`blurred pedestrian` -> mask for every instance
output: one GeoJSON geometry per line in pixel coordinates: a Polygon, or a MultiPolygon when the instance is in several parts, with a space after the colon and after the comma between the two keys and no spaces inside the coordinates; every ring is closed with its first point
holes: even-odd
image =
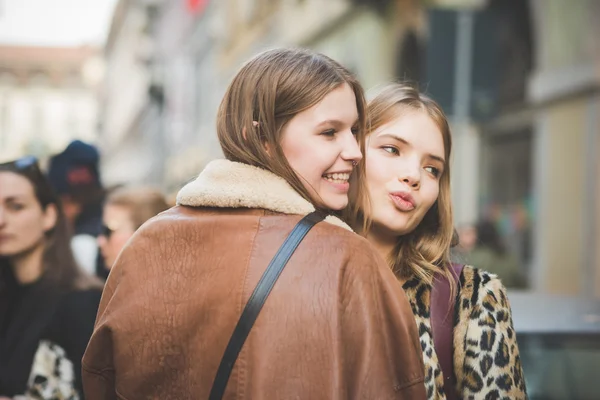
{"type": "Polygon", "coordinates": [[[27,157],[12,162],[0,164],[0,396],[24,396],[28,399],[70,399],[81,398],[81,359],[92,331],[101,293],[101,283],[78,268],[71,252],[67,221],[61,207],[59,200],[33,157],[27,157]]]}
{"type": "Polygon", "coordinates": [[[477,234],[476,227],[471,223],[467,223],[462,225],[457,229],[458,237],[458,242],[456,246],[452,247],[451,252],[452,258],[463,263],[466,262],[469,255],[475,247],[477,239],[477,234]]]}
{"type": "Polygon", "coordinates": [[[280,49],[263,52],[244,65],[231,82],[218,111],[217,132],[226,160],[211,161],[198,178],[179,191],[178,206],[149,221],[134,235],[111,270],[94,332],[83,361],[86,393],[92,399],[122,398],[157,398],[200,399],[219,399],[223,388],[226,398],[287,399],[363,398],[368,399],[424,399],[423,366],[416,327],[406,298],[387,266],[370,245],[336,217],[330,216],[307,233],[274,285],[236,360],[227,353],[234,329],[263,272],[271,262],[282,265],[273,257],[294,227],[305,216],[317,219],[316,207],[324,213],[333,213],[347,207],[349,187],[362,193],[363,166],[359,165],[366,121],[363,92],[357,80],[342,66],[325,56],[305,50],[280,49]]]}
{"type": "Polygon", "coordinates": [[[98,242],[106,267],[110,269],[121,251],[127,242],[133,235],[146,221],[169,208],[165,198],[161,192],[153,188],[147,187],[122,187],[111,193],[106,200],[103,211],[103,227],[98,242]]]}
{"type": "Polygon", "coordinates": [[[102,224],[102,205],[104,193],[99,171],[99,153],[95,146],[83,142],[79,140],[73,140],[64,151],[52,157],[49,164],[48,177],[52,185],[59,195],[65,211],[65,215],[70,224],[73,235],[71,246],[77,263],[88,273],[95,274],[102,271],[101,258],[98,251],[97,238],[100,233],[102,224]]]}
{"type": "Polygon", "coordinates": [[[368,104],[368,115],[371,122],[366,153],[366,174],[370,205],[359,204],[359,212],[350,216],[355,225],[388,261],[407,294],[418,326],[426,371],[426,387],[429,399],[503,398],[526,399],[526,394],[518,348],[505,288],[495,276],[476,268],[452,265],[449,258],[454,235],[450,189],[451,135],[447,119],[437,103],[411,87],[401,84],[389,84],[368,104]],[[371,220],[370,230],[363,229],[365,216],[371,220]]]}

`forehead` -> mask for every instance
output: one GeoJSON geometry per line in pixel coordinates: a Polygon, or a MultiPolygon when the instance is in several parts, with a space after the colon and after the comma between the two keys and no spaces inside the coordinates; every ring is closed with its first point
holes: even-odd
{"type": "Polygon", "coordinates": [[[412,110],[403,112],[373,132],[372,137],[377,138],[387,134],[391,134],[400,138],[411,144],[414,147],[426,152],[440,156],[444,156],[444,144],[442,132],[436,123],[426,112],[418,110],[412,110]]]}
{"type": "Polygon", "coordinates": [[[126,207],[121,205],[109,203],[105,205],[103,213],[104,220],[113,223],[129,219],[130,217],[130,210],[126,207]]]}
{"type": "Polygon", "coordinates": [[[7,171],[0,171],[0,198],[4,199],[10,197],[31,198],[35,198],[35,195],[33,186],[28,179],[16,173],[7,171]]]}
{"type": "Polygon", "coordinates": [[[310,108],[300,113],[299,115],[304,114],[305,118],[310,118],[316,120],[325,120],[335,118],[352,124],[358,117],[358,112],[356,104],[356,97],[352,88],[346,82],[327,94],[321,101],[310,108]]]}

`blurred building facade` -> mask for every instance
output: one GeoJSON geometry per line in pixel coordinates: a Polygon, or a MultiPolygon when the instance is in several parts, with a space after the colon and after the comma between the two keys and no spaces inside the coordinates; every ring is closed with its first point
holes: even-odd
{"type": "Polygon", "coordinates": [[[102,77],[102,61],[98,49],[90,47],[56,48],[2,45],[0,49],[0,159],[5,160],[13,159],[27,153],[42,157],[62,150],[71,139],[77,138],[87,141],[94,141],[97,136],[97,87],[102,77]]]}
{"type": "Polygon", "coordinates": [[[123,179],[135,159],[137,168],[151,162],[155,172],[138,173],[134,179],[151,179],[173,192],[202,169],[206,162],[222,155],[215,134],[216,109],[228,82],[243,62],[259,51],[278,46],[304,46],[325,53],[353,70],[371,93],[390,80],[411,80],[441,103],[451,119],[453,134],[453,193],[457,225],[476,222],[480,218],[490,219],[498,226],[511,251],[519,258],[535,292],[600,295],[600,191],[598,154],[600,149],[600,28],[595,21],[600,14],[600,2],[593,0],[566,2],[562,0],[223,0],[120,0],[107,46],[108,79],[103,104],[105,151],[124,162],[114,164],[105,156],[105,170],[121,171],[123,179]],[[122,9],[144,22],[116,22],[122,9]],[[147,49],[145,62],[131,61],[140,48],[147,49]],[[143,46],[131,37],[144,37],[143,46]]]}
{"type": "Polygon", "coordinates": [[[162,183],[162,161],[164,157],[161,143],[164,136],[159,115],[162,110],[162,98],[153,91],[151,65],[153,56],[152,39],[150,33],[153,23],[152,4],[133,0],[122,0],[116,5],[104,51],[106,70],[106,78],[102,87],[100,98],[100,143],[102,151],[103,178],[108,185],[130,182],[162,183]]]}

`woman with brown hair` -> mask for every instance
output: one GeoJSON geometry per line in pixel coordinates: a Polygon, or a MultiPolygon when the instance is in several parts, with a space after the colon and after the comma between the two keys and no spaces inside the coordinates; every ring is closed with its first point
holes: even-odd
{"type": "Polygon", "coordinates": [[[103,209],[103,222],[101,234],[98,238],[98,244],[107,269],[111,269],[117,257],[127,242],[133,235],[146,221],[169,208],[166,200],[160,191],[149,187],[124,187],[117,189],[108,196],[103,209]]]}
{"type": "Polygon", "coordinates": [[[67,219],[63,214],[59,200],[38,167],[37,162],[32,156],[0,165],[0,397],[24,396],[29,399],[77,399],[82,395],[81,378],[81,359],[93,328],[93,324],[101,294],[101,284],[78,268],[71,253],[67,219]]]}
{"type": "Polygon", "coordinates": [[[363,92],[359,83],[346,69],[326,56],[305,50],[277,49],[259,54],[242,67],[228,87],[217,114],[217,133],[226,160],[211,161],[195,180],[184,187],[178,195],[178,206],[152,219],[136,232],[114,263],[104,292],[94,333],[83,360],[85,392],[90,399],[141,398],[212,399],[228,398],[263,399],[424,399],[423,365],[416,327],[408,302],[389,269],[371,246],[332,214],[347,206],[349,189],[362,193],[364,170],[361,162],[366,119],[363,92]]]}
{"type": "Polygon", "coordinates": [[[521,364],[506,291],[496,276],[469,266],[452,265],[449,255],[454,233],[450,189],[451,135],[447,119],[437,103],[409,86],[391,83],[367,105],[370,122],[365,156],[367,184],[371,205],[355,200],[355,213],[349,213],[349,218],[387,261],[407,294],[419,329],[425,367],[425,383],[429,399],[488,398],[525,399],[526,395],[521,364]],[[371,221],[365,225],[365,216],[371,221]]]}

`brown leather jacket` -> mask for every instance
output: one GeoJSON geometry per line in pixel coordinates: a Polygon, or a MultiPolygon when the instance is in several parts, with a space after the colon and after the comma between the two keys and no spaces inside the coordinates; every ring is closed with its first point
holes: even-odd
{"type": "MultiPolygon", "coordinates": [[[[220,160],[210,164],[197,180],[185,187],[178,196],[178,206],[160,215],[142,227],[121,254],[110,274],[102,299],[95,329],[83,360],[83,378],[86,399],[207,399],[217,368],[234,327],[249,296],[278,248],[300,218],[313,210],[311,205],[289,187],[285,181],[268,172],[241,164],[220,160]]],[[[312,229],[293,255],[269,296],[235,364],[224,399],[425,399],[424,370],[418,334],[410,306],[399,284],[382,260],[365,240],[352,232],[340,219],[329,217],[312,229]]]]}

